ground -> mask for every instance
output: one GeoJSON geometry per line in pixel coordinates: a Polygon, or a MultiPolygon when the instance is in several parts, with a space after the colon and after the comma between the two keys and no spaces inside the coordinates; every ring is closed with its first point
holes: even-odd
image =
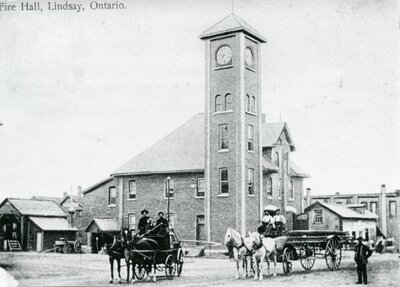
{"type": "MultiPolygon", "coordinates": [[[[339,271],[328,271],[324,259],[317,259],[314,268],[310,271],[304,271],[299,262],[294,262],[292,273],[288,276],[283,275],[282,266],[279,262],[277,268],[278,277],[266,277],[263,282],[255,281],[251,278],[235,280],[235,263],[225,259],[211,259],[189,258],[184,266],[182,277],[175,278],[171,281],[160,275],[164,274],[159,272],[158,283],[136,282],[140,286],[222,286],[258,286],[272,283],[274,287],[295,286],[355,286],[356,276],[355,265],[353,261],[352,253],[344,253],[339,271]]],[[[113,286],[108,283],[110,271],[109,270],[108,257],[104,255],[84,254],[80,255],[74,254],[43,254],[31,252],[21,252],[17,253],[0,253],[0,267],[3,268],[23,286],[113,286]]],[[[397,286],[400,278],[399,271],[399,254],[374,254],[369,261],[368,267],[370,286],[397,286]]],[[[126,267],[122,267],[122,276],[125,280],[126,272],[126,267]]],[[[0,277],[0,287],[4,286],[5,279],[0,277]]],[[[121,287],[130,285],[122,284],[113,284],[121,287]]]]}

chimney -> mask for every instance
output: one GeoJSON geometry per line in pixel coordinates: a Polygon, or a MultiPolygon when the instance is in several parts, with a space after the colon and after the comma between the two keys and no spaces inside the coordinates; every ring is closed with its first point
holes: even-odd
{"type": "Polygon", "coordinates": [[[67,192],[63,192],[63,200],[66,196],[67,198],[68,193],[67,192]]]}
{"type": "Polygon", "coordinates": [[[381,226],[381,230],[384,235],[387,236],[387,230],[386,205],[386,189],[385,184],[382,184],[381,187],[381,206],[379,214],[381,226]]]}
{"type": "Polygon", "coordinates": [[[307,188],[306,191],[306,205],[309,206],[311,205],[311,188],[307,188]]]}
{"type": "Polygon", "coordinates": [[[340,192],[335,192],[335,196],[339,196],[340,194],[340,192]]]}
{"type": "Polygon", "coordinates": [[[82,196],[82,187],[81,186],[77,186],[77,194],[78,198],[81,198],[82,196]]]}
{"type": "Polygon", "coordinates": [[[262,117],[262,123],[265,123],[266,121],[266,116],[263,112],[262,117]]]}

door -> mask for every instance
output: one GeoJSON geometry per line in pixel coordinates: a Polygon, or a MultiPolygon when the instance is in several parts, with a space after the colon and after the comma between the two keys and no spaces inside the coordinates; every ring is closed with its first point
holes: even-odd
{"type": "Polygon", "coordinates": [[[196,218],[196,240],[201,241],[206,241],[205,223],[205,219],[204,215],[197,215],[196,218]]]}
{"type": "Polygon", "coordinates": [[[42,251],[43,241],[43,233],[41,232],[37,232],[36,241],[36,250],[37,252],[41,252],[42,251]]]}

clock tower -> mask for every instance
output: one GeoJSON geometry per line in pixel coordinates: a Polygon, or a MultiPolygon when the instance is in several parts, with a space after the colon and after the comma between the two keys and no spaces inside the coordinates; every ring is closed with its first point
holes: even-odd
{"type": "Polygon", "coordinates": [[[262,163],[262,150],[260,138],[261,114],[260,75],[260,44],[265,43],[265,38],[244,21],[234,14],[230,14],[215,25],[201,34],[199,38],[205,42],[206,58],[206,96],[205,115],[206,151],[205,184],[206,188],[205,199],[205,212],[207,240],[221,242],[227,227],[233,227],[242,234],[256,230],[262,215],[262,178],[263,174],[262,163]]]}

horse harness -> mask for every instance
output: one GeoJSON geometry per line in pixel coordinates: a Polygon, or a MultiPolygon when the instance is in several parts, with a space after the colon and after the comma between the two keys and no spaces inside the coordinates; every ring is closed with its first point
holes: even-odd
{"type": "MultiPolygon", "coordinates": [[[[254,253],[254,251],[249,249],[248,248],[245,244],[242,236],[241,239],[241,245],[237,246],[235,246],[232,242],[233,247],[238,250],[243,247],[245,247],[246,251],[246,254],[245,252],[244,256],[253,255],[254,253]]],[[[231,239],[231,243],[233,240],[234,239],[231,239]]]]}

